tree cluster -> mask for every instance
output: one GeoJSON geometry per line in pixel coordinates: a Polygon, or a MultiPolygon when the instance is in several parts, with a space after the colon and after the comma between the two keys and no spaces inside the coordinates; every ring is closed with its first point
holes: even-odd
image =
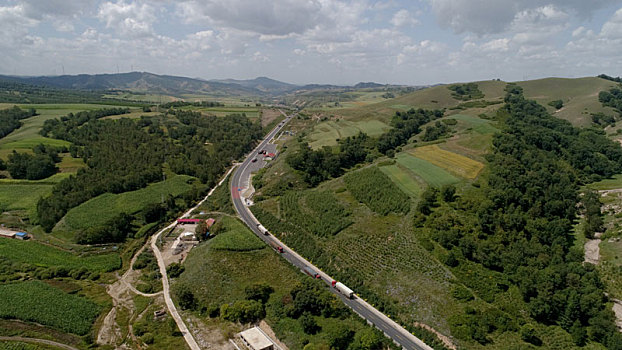
{"type": "MultiPolygon", "coordinates": [[[[474,190],[467,198],[459,198],[455,204],[433,211],[424,224],[432,232],[432,236],[448,253],[447,264],[458,269],[464,264],[470,271],[476,270],[482,277],[469,279],[465,274],[465,283],[486,301],[492,302],[512,285],[518,288],[531,318],[545,324],[558,324],[572,335],[579,346],[588,340],[600,342],[610,349],[622,349],[622,336],[616,331],[612,312],[605,308],[604,286],[593,266],[583,264],[582,251],[573,250],[572,226],[577,214],[579,186],[588,181],[608,176],[621,171],[622,149],[601,133],[575,128],[568,122],[550,116],[543,107],[524,98],[520,87],[511,84],[507,89],[506,104],[501,112],[505,119],[505,127],[493,139],[493,153],[488,157],[490,172],[488,187],[474,190]],[[484,276],[489,278],[485,284],[480,283],[484,276]]],[[[488,317],[491,311],[466,310],[463,316],[450,322],[456,336],[484,343],[489,342],[488,333],[512,329],[514,322],[522,317],[519,312],[513,313],[509,310],[492,319],[488,317]]],[[[525,339],[535,340],[526,331],[525,339]]]]}
{"type": "Polygon", "coordinates": [[[398,147],[406,144],[411,137],[419,133],[421,126],[431,121],[443,117],[443,112],[439,110],[430,111],[421,109],[411,109],[405,112],[397,112],[390,123],[394,128],[383,134],[379,138],[377,144],[378,151],[383,154],[387,154],[398,147]]]}
{"type": "Polygon", "coordinates": [[[15,150],[9,155],[6,167],[12,178],[17,179],[37,180],[46,178],[56,173],[58,169],[55,164],[61,161],[61,159],[58,154],[58,150],[52,147],[40,144],[33,148],[34,154],[24,153],[17,153],[15,150]]]}
{"type": "Polygon", "coordinates": [[[622,114],[622,89],[618,87],[614,87],[608,91],[601,91],[599,94],[599,100],[603,106],[615,108],[618,112],[618,113],[622,114]]]}
{"type": "Polygon", "coordinates": [[[358,135],[339,140],[339,151],[335,152],[331,147],[326,146],[318,150],[312,150],[307,143],[302,143],[299,151],[288,154],[286,161],[293,169],[303,172],[303,178],[305,182],[312,186],[316,186],[321,182],[332,177],[339,177],[349,168],[366,160],[373,146],[373,140],[368,137],[365,133],[360,132],[358,135]]]}
{"type": "MultiPolygon", "coordinates": [[[[72,155],[83,158],[87,167],[55,186],[50,196],[40,199],[37,205],[37,216],[42,227],[49,232],[68,210],[90,199],[106,192],[119,193],[136,190],[162,179],[163,167],[168,166],[174,173],[195,176],[208,186],[213,186],[230,163],[250,150],[261,136],[261,127],[240,114],[220,118],[209,117],[190,111],[173,111],[162,118],[142,118],[136,121],[125,118],[117,120],[102,120],[102,116],[126,113],[127,109],[107,109],[71,114],[61,118],[46,121],[42,131],[42,135],[58,138],[72,142],[70,149],[72,155]]],[[[146,222],[159,221],[181,209],[175,198],[168,198],[165,203],[151,206],[140,214],[146,222]]],[[[93,228],[93,232],[84,232],[78,240],[84,242],[102,242],[102,238],[98,228],[93,228]]],[[[186,205],[203,195],[201,188],[197,187],[182,196],[186,205]]],[[[108,235],[113,242],[119,238],[108,235]]]]}
{"type": "Polygon", "coordinates": [[[421,138],[421,140],[425,142],[434,141],[439,139],[449,134],[451,131],[450,127],[445,123],[441,123],[440,121],[436,121],[434,125],[426,127],[425,132],[421,138]]]}
{"type": "Polygon", "coordinates": [[[619,83],[622,83],[622,78],[618,77],[612,77],[605,74],[601,74],[597,76],[603,79],[608,80],[619,83]]]}
{"type": "Polygon", "coordinates": [[[174,102],[170,102],[159,105],[159,107],[166,109],[186,107],[186,106],[203,107],[220,107],[224,106],[224,104],[219,102],[207,101],[198,101],[194,102],[180,101],[172,101],[174,102]]]}
{"type": "Polygon", "coordinates": [[[449,86],[448,89],[452,91],[452,97],[456,99],[465,101],[469,100],[474,99],[484,98],[484,94],[479,89],[477,83],[469,83],[465,84],[457,84],[449,86]]]}
{"type": "Polygon", "coordinates": [[[36,115],[36,110],[31,108],[31,109],[25,111],[16,106],[12,108],[0,110],[0,138],[4,137],[16,129],[22,126],[22,122],[20,120],[36,115]]]}

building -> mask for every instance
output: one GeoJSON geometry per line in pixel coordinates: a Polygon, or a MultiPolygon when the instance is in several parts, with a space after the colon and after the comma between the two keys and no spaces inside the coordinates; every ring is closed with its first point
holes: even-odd
{"type": "Polygon", "coordinates": [[[1,231],[0,232],[0,237],[11,238],[11,239],[15,238],[16,234],[15,232],[1,231]]]}
{"type": "Polygon", "coordinates": [[[266,336],[258,327],[254,327],[240,333],[240,338],[249,349],[254,350],[274,350],[274,344],[271,339],[266,336]]]}
{"type": "Polygon", "coordinates": [[[206,226],[208,230],[211,226],[213,226],[215,222],[215,219],[211,218],[207,218],[209,219],[205,220],[206,226]]]}
{"type": "Polygon", "coordinates": [[[15,235],[15,236],[17,239],[26,240],[30,238],[30,237],[27,233],[23,232],[17,232],[15,235]]]}
{"type": "Polygon", "coordinates": [[[192,232],[185,232],[180,236],[182,241],[192,241],[196,240],[195,234],[192,232]]]}

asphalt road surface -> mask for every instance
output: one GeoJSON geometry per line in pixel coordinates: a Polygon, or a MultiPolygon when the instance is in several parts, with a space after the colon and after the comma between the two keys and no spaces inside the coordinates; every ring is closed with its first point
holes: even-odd
{"type": "MultiPolygon", "coordinates": [[[[239,215],[246,225],[267,244],[274,243],[284,248],[283,258],[302,270],[307,267],[312,269],[320,275],[322,280],[330,286],[333,279],[292,250],[272,235],[264,235],[258,227],[258,222],[244,202],[244,198],[240,196],[250,181],[252,161],[258,154],[278,133],[294,115],[286,116],[284,121],[278,124],[235,170],[231,184],[231,193],[234,206],[239,215]]],[[[334,288],[329,288],[332,292],[339,296],[341,300],[355,312],[372,324],[404,349],[413,350],[433,350],[401,326],[360,298],[355,296],[353,299],[349,299],[337,292],[334,288]]]]}

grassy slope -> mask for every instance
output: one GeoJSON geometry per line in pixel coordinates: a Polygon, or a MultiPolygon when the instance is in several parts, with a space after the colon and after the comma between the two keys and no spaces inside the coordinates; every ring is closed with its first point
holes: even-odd
{"type": "Polygon", "coordinates": [[[598,100],[598,93],[616,85],[616,83],[596,77],[587,77],[575,79],[552,78],[521,82],[517,84],[524,88],[525,97],[535,100],[546,107],[553,115],[571,121],[574,125],[583,126],[589,125],[591,121],[589,113],[603,112],[607,114],[614,115],[614,110],[608,107],[603,107],[598,100]],[[547,105],[549,101],[560,99],[564,101],[564,107],[560,110],[556,112],[554,108],[547,105]]]}
{"type": "Polygon", "coordinates": [[[2,238],[0,238],[0,256],[18,264],[25,263],[43,267],[64,267],[68,269],[74,269],[84,267],[93,272],[101,272],[110,271],[120,267],[120,256],[116,253],[104,254],[81,256],[47,245],[33,241],[25,241],[2,238]]]}
{"type": "Polygon", "coordinates": [[[170,194],[174,196],[178,195],[190,189],[191,185],[187,182],[195,178],[185,175],[177,175],[169,179],[150,185],[144,189],[118,194],[106,193],[96,197],[70,210],[60,222],[54,227],[54,232],[74,232],[91,227],[105,224],[106,222],[122,212],[130,214],[136,213],[149,204],[160,202],[165,197],[170,194]]]}

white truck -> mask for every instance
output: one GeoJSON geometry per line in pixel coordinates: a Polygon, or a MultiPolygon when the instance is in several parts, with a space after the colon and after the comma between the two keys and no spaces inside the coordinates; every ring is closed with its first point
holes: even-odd
{"type": "Polygon", "coordinates": [[[332,286],[338,291],[345,296],[350,299],[353,299],[354,297],[354,292],[349,288],[342,283],[341,282],[333,281],[331,282],[332,286]]]}
{"type": "Polygon", "coordinates": [[[259,229],[261,233],[265,235],[269,235],[269,231],[262,225],[261,224],[257,224],[257,228],[259,229]]]}

